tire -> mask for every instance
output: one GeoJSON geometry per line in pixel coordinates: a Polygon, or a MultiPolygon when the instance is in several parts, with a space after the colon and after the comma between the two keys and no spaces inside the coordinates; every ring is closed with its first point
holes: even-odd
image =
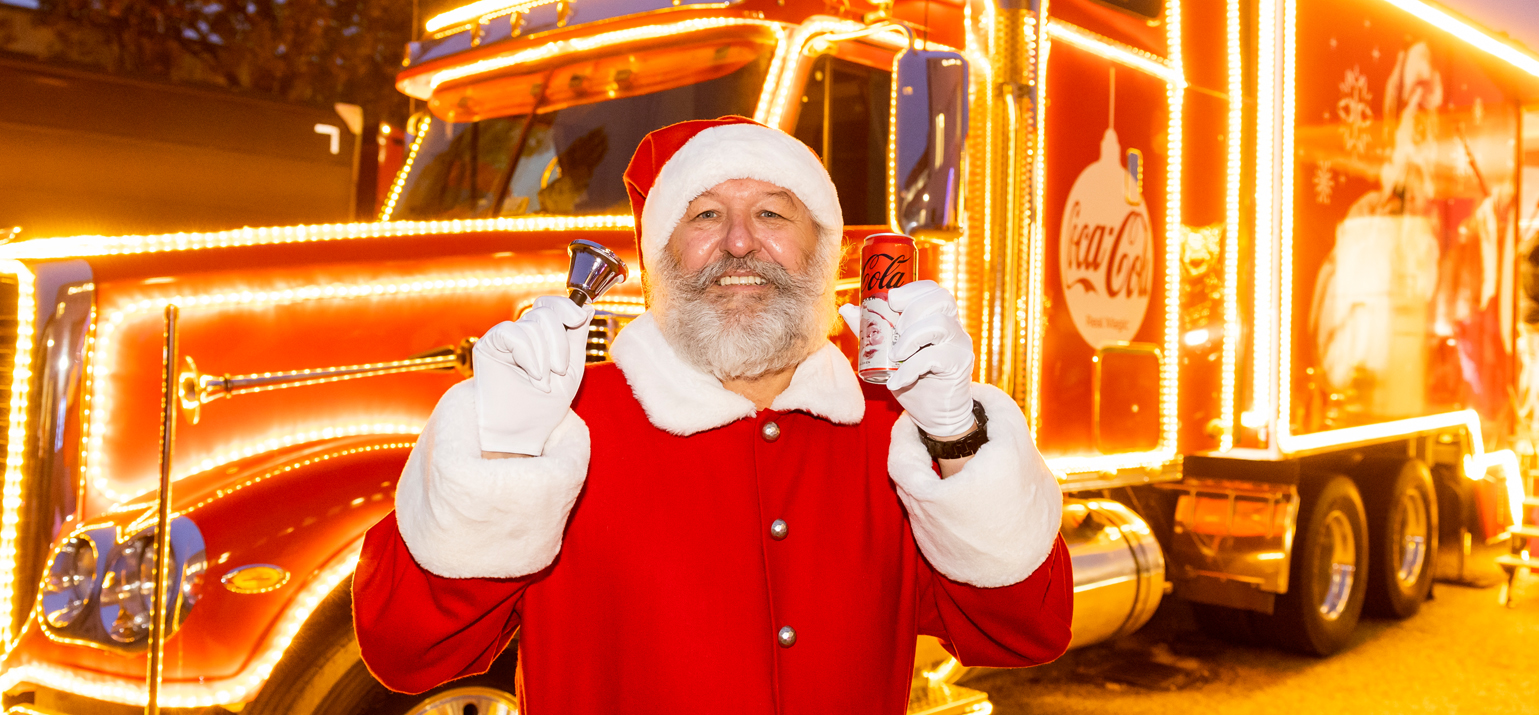
{"type": "Polygon", "coordinates": [[[1430,471],[1422,461],[1411,459],[1391,462],[1363,472],[1360,480],[1369,527],[1370,551],[1365,612],[1374,616],[1402,619],[1414,616],[1431,592],[1439,541],[1438,502],[1430,471]]]}
{"type": "Polygon", "coordinates": [[[1364,509],[1358,489],[1350,479],[1342,476],[1330,476],[1300,484],[1300,519],[1294,539],[1287,592],[1277,597],[1273,614],[1251,613],[1253,630],[1263,640],[1293,651],[1318,656],[1329,656],[1345,646],[1359,621],[1368,584],[1369,546],[1364,509]]]}
{"type": "Polygon", "coordinates": [[[244,715],[474,715],[511,715],[517,712],[515,692],[516,648],[512,643],[485,674],[464,678],[415,696],[392,692],[375,679],[362,660],[352,623],[350,588],[344,587],[331,594],[310,618],[255,699],[242,711],[244,715]]]}

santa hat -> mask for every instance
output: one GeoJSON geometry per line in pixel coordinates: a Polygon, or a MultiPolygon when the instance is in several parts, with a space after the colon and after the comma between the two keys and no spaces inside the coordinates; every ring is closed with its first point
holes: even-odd
{"type": "Polygon", "coordinates": [[[641,257],[660,254],[694,198],[724,181],[747,178],[761,180],[791,191],[808,209],[822,230],[820,240],[837,242],[844,232],[842,215],[835,187],[822,163],[809,147],[786,133],[739,116],[728,116],[713,120],[694,120],[674,124],[651,132],[640,142],[623,177],[636,221],[635,228],[641,257]]]}

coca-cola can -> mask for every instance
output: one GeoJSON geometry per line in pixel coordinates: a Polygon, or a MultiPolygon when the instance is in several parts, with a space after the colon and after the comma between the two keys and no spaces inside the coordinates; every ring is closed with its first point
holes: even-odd
{"type": "Polygon", "coordinates": [[[897,314],[888,303],[888,291],[914,281],[917,264],[914,240],[910,237],[892,232],[869,235],[862,244],[861,323],[857,369],[860,379],[871,383],[886,384],[899,366],[890,356],[896,337],[897,314]]]}

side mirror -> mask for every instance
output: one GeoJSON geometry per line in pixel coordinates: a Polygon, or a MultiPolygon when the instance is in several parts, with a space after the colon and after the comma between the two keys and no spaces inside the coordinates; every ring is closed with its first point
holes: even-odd
{"type": "Polygon", "coordinates": [[[894,62],[889,144],[888,187],[891,196],[889,221],[894,231],[912,236],[947,239],[960,235],[959,208],[962,182],[961,165],[968,122],[968,63],[958,52],[910,50],[901,53],[894,62]]]}

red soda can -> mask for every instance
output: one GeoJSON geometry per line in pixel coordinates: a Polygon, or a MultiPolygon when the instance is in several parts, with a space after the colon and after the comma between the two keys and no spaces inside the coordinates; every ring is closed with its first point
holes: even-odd
{"type": "Polygon", "coordinates": [[[885,384],[899,367],[890,355],[895,342],[897,313],[888,304],[888,291],[914,281],[917,263],[913,238],[901,234],[881,233],[868,236],[862,246],[861,321],[857,367],[859,378],[870,383],[885,384]]]}

